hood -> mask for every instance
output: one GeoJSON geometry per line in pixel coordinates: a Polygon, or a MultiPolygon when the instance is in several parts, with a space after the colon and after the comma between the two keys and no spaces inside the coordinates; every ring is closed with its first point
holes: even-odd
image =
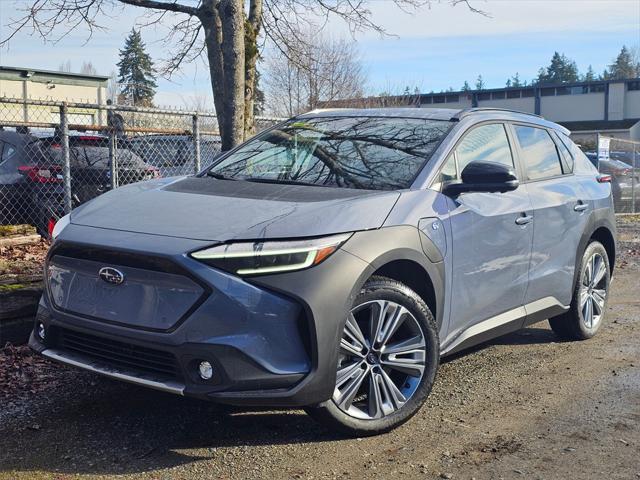
{"type": "Polygon", "coordinates": [[[220,180],[207,177],[184,177],[176,179],[163,179],[128,185],[102,195],[74,210],[71,215],[71,224],[141,233],[211,241],[224,241],[238,239],[312,237],[381,227],[400,195],[398,192],[388,192],[309,186],[258,183],[242,181],[220,180]]]}

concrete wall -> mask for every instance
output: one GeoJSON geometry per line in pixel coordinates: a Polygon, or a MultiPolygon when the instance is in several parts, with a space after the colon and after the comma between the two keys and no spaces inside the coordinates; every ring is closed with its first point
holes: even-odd
{"type": "Polygon", "coordinates": [[[552,121],[560,122],[565,121],[579,121],[604,120],[605,93],[590,93],[587,94],[541,97],[540,114],[544,117],[552,121]]]}
{"type": "Polygon", "coordinates": [[[624,83],[613,83],[609,85],[608,119],[609,120],[620,120],[624,119],[625,103],[625,93],[626,88],[624,83]]]}
{"type": "Polygon", "coordinates": [[[502,99],[490,100],[478,100],[478,107],[502,108],[511,109],[528,113],[535,113],[535,98],[531,97],[525,98],[502,99]]]}
{"type": "Polygon", "coordinates": [[[627,91],[625,95],[624,114],[624,118],[640,118],[640,90],[634,90],[632,91],[627,91]]]}
{"type": "MultiPolygon", "coordinates": [[[[106,97],[106,82],[100,81],[65,79],[56,78],[55,74],[48,77],[35,75],[31,78],[25,78],[11,72],[0,78],[0,96],[12,98],[57,101],[64,101],[75,103],[104,104],[106,97]]],[[[59,108],[46,106],[5,104],[0,106],[0,120],[7,122],[39,122],[46,123],[59,121],[59,108]]],[[[102,110],[71,108],[69,112],[69,123],[74,124],[105,124],[106,116],[102,110]]]]}

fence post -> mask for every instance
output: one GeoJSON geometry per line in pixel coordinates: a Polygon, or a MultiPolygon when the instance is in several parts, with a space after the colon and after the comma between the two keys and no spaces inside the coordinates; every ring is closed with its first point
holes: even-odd
{"type": "Polygon", "coordinates": [[[71,181],[70,160],[69,138],[68,117],[68,110],[67,103],[65,101],[60,107],[60,128],[61,142],[63,157],[63,178],[64,200],[64,210],[65,214],[71,213],[72,205],[71,181]]]}
{"type": "Polygon", "coordinates": [[[193,136],[194,152],[194,174],[200,173],[201,165],[201,153],[199,121],[198,113],[196,112],[193,116],[192,122],[193,126],[192,131],[193,136]]]}
{"type": "Polygon", "coordinates": [[[636,191],[637,185],[636,181],[637,167],[637,149],[638,145],[632,143],[633,152],[632,175],[632,213],[636,214],[636,191]]]}
{"type": "Polygon", "coordinates": [[[109,155],[110,177],[110,184],[111,190],[115,189],[118,185],[118,181],[117,158],[117,138],[115,128],[109,128],[109,155]]]}
{"type": "Polygon", "coordinates": [[[596,167],[598,171],[599,173],[600,171],[600,141],[601,137],[600,133],[596,133],[596,167]]]}

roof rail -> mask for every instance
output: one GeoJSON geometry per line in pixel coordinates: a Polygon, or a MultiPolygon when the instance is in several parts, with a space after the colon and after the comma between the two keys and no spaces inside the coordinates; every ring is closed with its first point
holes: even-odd
{"type": "Polygon", "coordinates": [[[492,107],[475,107],[464,109],[457,113],[452,119],[460,120],[466,116],[478,112],[482,112],[493,111],[504,112],[515,113],[532,116],[539,118],[544,118],[540,115],[511,109],[492,107]]]}

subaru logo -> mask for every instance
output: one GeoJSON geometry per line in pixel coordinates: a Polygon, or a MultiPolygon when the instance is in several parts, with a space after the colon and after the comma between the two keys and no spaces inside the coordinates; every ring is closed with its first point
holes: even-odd
{"type": "Polygon", "coordinates": [[[98,274],[101,279],[106,282],[113,285],[119,285],[123,283],[125,278],[124,273],[112,267],[104,267],[99,270],[98,274]]]}

